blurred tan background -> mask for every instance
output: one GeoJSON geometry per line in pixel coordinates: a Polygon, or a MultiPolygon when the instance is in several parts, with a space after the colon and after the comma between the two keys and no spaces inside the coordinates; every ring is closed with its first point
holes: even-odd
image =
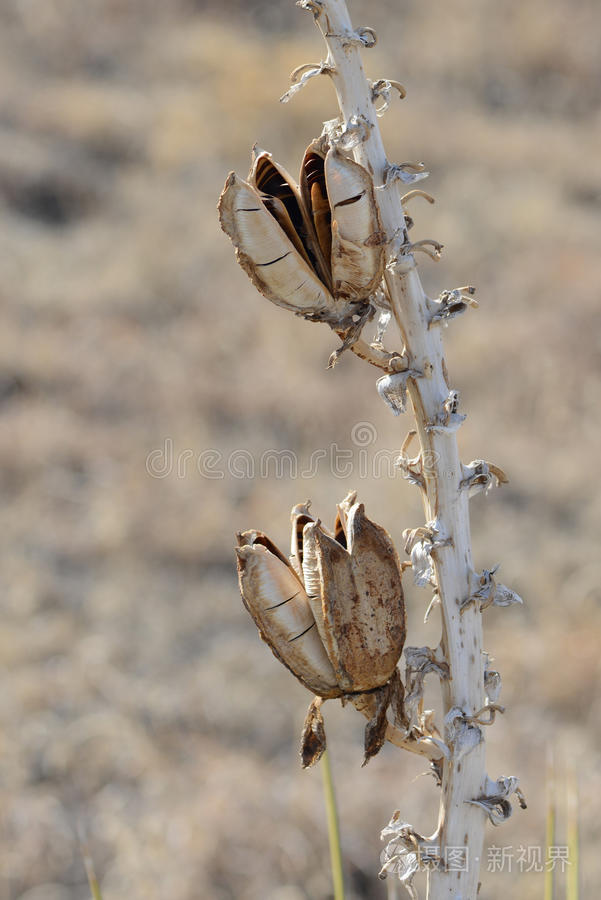
{"type": "MultiPolygon", "coordinates": [[[[6,0],[0,5],[0,357],[1,571],[0,897],[4,900],[83,900],[89,896],[78,833],[84,836],[106,900],[324,900],[330,896],[329,864],[319,771],[301,772],[296,747],[309,696],[263,647],[237,593],[232,546],[236,529],[260,527],[285,549],[291,504],[310,497],[323,518],[353,486],[401,548],[401,530],[423,522],[416,490],[398,477],[367,478],[377,451],[396,452],[412,420],[393,418],[375,394],[376,372],[347,354],[332,373],[324,369],[336,341],[328,329],[298,320],[259,297],[241,271],[217,222],[215,203],[229,169],[245,174],[255,140],[295,173],[306,145],[336,109],[328,80],[315,78],[288,106],[278,104],[292,67],[324,56],[312,19],[291,3],[113,0],[6,0]],[[337,478],[323,458],[314,478],[302,477],[313,451],[349,450],[354,472],[337,478]],[[269,450],[289,450],[299,461],[298,477],[262,477],[259,460],[269,450]]],[[[430,294],[468,282],[477,285],[481,308],[452,323],[447,332],[448,366],[469,417],[459,435],[463,459],[488,458],[507,469],[511,484],[471,503],[477,568],[502,563],[501,578],[524,597],[525,607],[486,612],[486,645],[502,675],[506,715],[488,730],[490,775],[518,774],[530,805],[486,839],[508,849],[503,873],[483,873],[482,898],[542,897],[542,875],[518,871],[519,848],[542,845],[547,748],[579,770],[584,898],[601,890],[599,799],[601,793],[600,588],[601,157],[601,26],[597,0],[549,0],[424,3],[351,0],[353,21],[375,27],[381,40],[364,58],[369,76],[400,79],[409,95],[381,120],[391,161],[425,160],[437,205],[414,204],[414,239],[433,237],[446,244],[442,262],[420,264],[430,294]]],[[[396,808],[423,833],[434,829],[438,796],[421,763],[389,747],[361,770],[362,718],[329,702],[325,714],[340,803],[348,898],[386,898],[386,887],[378,881],[379,832],[396,808]]],[[[437,622],[421,625],[429,595],[408,586],[411,645],[437,642],[437,622]]]]}

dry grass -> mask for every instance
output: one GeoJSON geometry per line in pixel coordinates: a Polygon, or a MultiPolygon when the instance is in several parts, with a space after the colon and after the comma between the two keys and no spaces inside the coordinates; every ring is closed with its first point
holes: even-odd
{"type": "MultiPolygon", "coordinates": [[[[371,450],[398,447],[404,433],[376,398],[373,373],[350,357],[329,374],[324,368],[334,342],[327,330],[295,320],[254,295],[217,226],[215,202],[228,169],[247,170],[247,149],[257,139],[295,172],[304,146],[334,109],[332,94],[315,81],[286,108],[276,104],[291,68],[322,53],[308,15],[246,4],[238,27],[233,4],[110,2],[6,0],[0,11],[0,450],[3,691],[1,753],[2,898],[80,900],[88,895],[76,827],[83,827],[104,895],[152,900],[324,900],[330,891],[319,773],[300,772],[295,748],[308,696],[261,645],[238,599],[231,548],[235,529],[261,526],[285,547],[289,507],[309,495],[324,516],[352,485],[393,535],[422,521],[415,490],[400,480],[335,479],[323,463],[315,479],[202,479],[190,463],[186,477],[149,478],[145,457],[170,437],[175,451],[291,448],[305,462],[314,448],[350,447],[353,423],[370,421],[379,434],[371,450]]],[[[379,29],[380,45],[365,59],[372,75],[401,78],[410,97],[387,115],[385,132],[392,160],[424,158],[433,174],[428,184],[439,203],[414,209],[416,237],[436,237],[447,245],[444,262],[422,266],[431,293],[469,281],[478,284],[481,307],[448,330],[448,363],[470,416],[460,435],[464,458],[489,457],[509,471],[509,486],[472,504],[476,561],[481,568],[501,561],[503,577],[526,598],[524,609],[487,612],[487,643],[502,673],[508,714],[490,730],[490,773],[519,773],[531,807],[489,838],[498,845],[542,844],[544,837],[544,762],[547,743],[557,744],[582,769],[581,853],[587,897],[601,888],[596,801],[601,785],[599,677],[601,489],[597,468],[599,452],[601,130],[597,3],[550,0],[442,4],[430,18],[423,5],[407,1],[401,22],[385,22],[386,4],[354,2],[351,14],[379,29]]],[[[420,829],[432,828],[437,794],[429,778],[411,782],[422,766],[389,747],[361,772],[361,719],[328,703],[325,710],[338,786],[349,897],[383,898],[376,879],[379,829],[397,804],[420,829]]],[[[488,875],[486,897],[540,897],[541,875],[488,875]]],[[[423,642],[424,594],[410,592],[411,642],[423,642]]]]}

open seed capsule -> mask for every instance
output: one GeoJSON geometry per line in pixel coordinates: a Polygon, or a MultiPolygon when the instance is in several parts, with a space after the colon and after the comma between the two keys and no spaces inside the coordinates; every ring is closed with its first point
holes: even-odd
{"type": "Polygon", "coordinates": [[[218,207],[222,227],[234,244],[238,260],[260,292],[277,305],[315,321],[326,321],[338,331],[349,329],[358,313],[365,312],[365,302],[381,282],[384,266],[384,241],[371,177],[360,165],[324,145],[323,138],[311,144],[304,155],[299,188],[289,174],[263,150],[255,154],[247,183],[233,173],[228,176],[218,207]]]}
{"type": "Polygon", "coordinates": [[[397,720],[405,727],[402,684],[396,667],[405,639],[405,613],[399,562],[388,533],[365,516],[363,505],[357,503],[354,491],[339,504],[333,535],[309,514],[309,502],[293,507],[290,561],[262,532],[248,531],[238,536],[238,574],[243,601],[273,653],[317,697],[311,705],[303,731],[301,753],[304,767],[316,763],[325,748],[325,732],[319,707],[324,699],[348,696],[369,719],[365,733],[365,762],[380,750],[388,730],[387,710],[390,705],[397,720]]]}

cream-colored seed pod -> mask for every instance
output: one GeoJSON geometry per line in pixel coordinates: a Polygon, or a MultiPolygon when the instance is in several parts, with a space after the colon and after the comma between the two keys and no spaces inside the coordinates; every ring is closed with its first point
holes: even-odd
{"type": "Polygon", "coordinates": [[[333,292],[336,298],[359,299],[367,297],[374,292],[382,280],[385,262],[385,239],[375,199],[372,179],[364,168],[352,160],[345,157],[334,149],[330,149],[325,158],[325,178],[331,213],[331,265],[333,292]]]}
{"type": "MultiPolygon", "coordinates": [[[[338,321],[338,314],[334,312],[335,305],[332,296],[306,261],[301,256],[276,219],[266,207],[256,190],[233,173],[228,176],[218,207],[222,227],[234,244],[238,261],[259,291],[276,305],[315,320],[338,321]]],[[[350,306],[346,311],[347,316],[351,311],[350,306]]]]}
{"type": "Polygon", "coordinates": [[[247,532],[239,536],[240,545],[237,549],[239,581],[243,600],[261,633],[273,652],[308,689],[323,697],[335,697],[341,694],[334,671],[329,661],[315,626],[315,622],[304,587],[291,567],[264,535],[256,532],[247,532]]]}
{"type": "Polygon", "coordinates": [[[314,228],[318,242],[328,268],[328,284],[336,300],[362,301],[375,291],[383,276],[385,257],[385,237],[383,233],[371,177],[363,167],[334,149],[327,149],[322,139],[317,139],[308,147],[301,166],[300,189],[302,203],[314,228]]]}
{"type": "Polygon", "coordinates": [[[370,176],[361,166],[334,150],[328,150],[321,138],[310,145],[303,159],[299,188],[289,174],[265,151],[255,152],[247,183],[232,172],[228,177],[218,205],[221,225],[234,244],[238,261],[260,292],[275,304],[312,320],[327,322],[340,333],[348,329],[365,309],[365,302],[381,282],[384,265],[384,241],[370,176]]]}

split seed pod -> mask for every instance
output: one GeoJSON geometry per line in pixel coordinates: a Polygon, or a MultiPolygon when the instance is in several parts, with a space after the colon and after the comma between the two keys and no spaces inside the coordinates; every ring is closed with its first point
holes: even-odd
{"type": "Polygon", "coordinates": [[[263,150],[255,154],[247,182],[230,172],[218,204],[221,225],[235,246],[237,259],[260,292],[275,304],[311,320],[325,321],[338,330],[349,328],[355,316],[365,309],[366,301],[379,285],[384,271],[385,239],[382,231],[371,178],[366,170],[334,149],[326,150],[321,139],[307,148],[301,168],[300,188],[288,173],[263,150]]]}
{"type": "MultiPolygon", "coordinates": [[[[346,697],[356,700],[368,691],[374,715],[366,727],[366,760],[377,753],[383,743],[387,726],[386,711],[391,704],[398,720],[404,691],[396,667],[402,651],[406,632],[404,602],[399,561],[388,532],[368,519],[353,492],[339,505],[333,533],[329,533],[310,513],[308,502],[292,508],[291,555],[289,561],[264,534],[252,530],[239,535],[238,564],[240,588],[244,603],[274,654],[310,690],[323,699],[346,697]]],[[[326,747],[318,703],[311,706],[303,734],[303,765],[313,765],[326,747]]]]}

